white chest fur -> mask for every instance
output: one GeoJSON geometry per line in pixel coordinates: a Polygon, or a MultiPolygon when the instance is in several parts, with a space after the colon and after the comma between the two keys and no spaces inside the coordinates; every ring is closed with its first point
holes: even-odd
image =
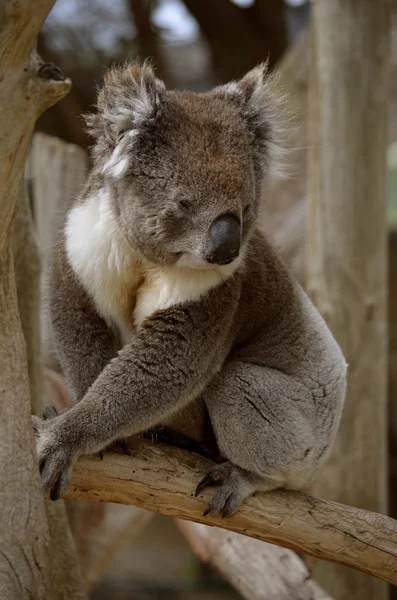
{"type": "Polygon", "coordinates": [[[106,192],[103,190],[95,197],[88,198],[85,202],[74,207],[69,213],[65,229],[67,254],[70,264],[84,287],[92,298],[99,313],[109,325],[117,329],[123,344],[127,343],[147,318],[157,311],[188,301],[194,301],[211,288],[219,284],[226,274],[215,269],[203,270],[180,267],[164,267],[143,263],[136,255],[119,230],[106,192]]]}

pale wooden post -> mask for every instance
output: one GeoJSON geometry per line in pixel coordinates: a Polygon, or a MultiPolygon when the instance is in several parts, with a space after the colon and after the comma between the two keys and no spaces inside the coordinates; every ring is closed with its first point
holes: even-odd
{"type": "MultiPolygon", "coordinates": [[[[348,394],[341,427],[332,456],[315,483],[314,492],[326,498],[385,514],[387,510],[387,328],[386,320],[387,284],[386,166],[389,51],[389,0],[314,0],[313,4],[312,43],[309,94],[309,152],[308,175],[309,212],[308,221],[308,290],[342,347],[349,364],[348,394]]],[[[337,600],[384,600],[389,590],[383,583],[354,571],[328,564],[316,562],[312,565],[314,576],[337,600]]]]}

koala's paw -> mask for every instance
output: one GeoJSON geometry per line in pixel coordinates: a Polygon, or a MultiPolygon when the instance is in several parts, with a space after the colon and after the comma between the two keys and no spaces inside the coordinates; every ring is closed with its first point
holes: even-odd
{"type": "Polygon", "coordinates": [[[196,487],[195,497],[206,487],[216,486],[218,489],[209,503],[204,513],[204,516],[221,513],[222,518],[231,516],[238,508],[243,501],[255,491],[257,484],[257,478],[252,474],[242,470],[229,462],[215,465],[201,480],[196,487]]]}
{"type": "Polygon", "coordinates": [[[36,451],[40,469],[43,494],[46,495],[50,489],[50,496],[51,500],[56,500],[62,497],[68,489],[70,481],[73,464],[76,457],[72,449],[64,440],[60,441],[57,431],[58,427],[58,419],[54,418],[41,419],[40,417],[32,416],[32,422],[36,438],[36,451]]]}

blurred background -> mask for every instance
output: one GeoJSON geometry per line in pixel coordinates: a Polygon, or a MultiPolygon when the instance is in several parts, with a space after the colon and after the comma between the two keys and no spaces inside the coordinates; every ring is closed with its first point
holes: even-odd
{"type": "Polygon", "coordinates": [[[73,81],[73,90],[65,99],[41,118],[39,129],[85,147],[87,143],[79,117],[80,113],[91,109],[95,99],[96,85],[101,81],[104,70],[112,64],[136,57],[151,58],[158,76],[169,86],[201,91],[240,76],[267,57],[272,68],[291,42],[305,25],[309,17],[310,4],[305,0],[162,0],[58,0],[48,18],[41,35],[39,49],[42,57],[59,65],[73,81]]]}
{"type": "MultiPolygon", "coordinates": [[[[268,59],[273,70],[307,26],[310,18],[310,2],[305,0],[58,0],[46,22],[39,39],[39,52],[45,61],[57,64],[73,80],[73,88],[70,94],[41,117],[37,126],[38,130],[85,148],[91,145],[83,126],[82,113],[94,110],[97,85],[101,83],[104,70],[111,65],[133,57],[151,58],[158,76],[169,86],[201,91],[239,77],[263,60],[268,59]]],[[[92,600],[156,599],[205,600],[229,600],[240,597],[209,566],[201,563],[172,520],[157,515],[136,539],[114,559],[92,592],[92,600]]],[[[390,189],[389,215],[391,235],[391,249],[397,261],[397,133],[389,148],[388,158],[390,189]]],[[[284,234],[290,243],[292,262],[294,237],[304,218],[302,202],[296,209],[282,198],[291,196],[289,187],[288,194],[282,191],[277,197],[285,210],[280,216],[286,223],[284,234]]],[[[290,68],[297,80],[294,91],[300,92],[299,70],[308,57],[303,54],[290,68]]],[[[295,180],[296,192],[300,199],[304,194],[299,180],[295,180]]],[[[396,134],[397,114],[393,114],[394,124],[392,128],[396,134]]],[[[392,512],[397,500],[393,498],[393,491],[397,486],[392,486],[392,512]]],[[[296,146],[303,146],[306,141],[297,139],[296,146]]],[[[304,170],[303,163],[296,166],[296,172],[304,170]]],[[[391,475],[397,482],[397,466],[391,475]]],[[[397,385],[395,375],[390,386],[397,385]]]]}

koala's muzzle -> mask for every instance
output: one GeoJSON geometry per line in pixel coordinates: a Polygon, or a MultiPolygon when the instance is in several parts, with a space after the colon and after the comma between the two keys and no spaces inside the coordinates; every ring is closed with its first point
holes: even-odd
{"type": "Polygon", "coordinates": [[[241,227],[239,219],[235,216],[230,214],[223,214],[213,221],[210,230],[205,253],[205,257],[206,261],[212,264],[216,264],[223,265],[231,263],[239,254],[241,241],[241,227]]]}

